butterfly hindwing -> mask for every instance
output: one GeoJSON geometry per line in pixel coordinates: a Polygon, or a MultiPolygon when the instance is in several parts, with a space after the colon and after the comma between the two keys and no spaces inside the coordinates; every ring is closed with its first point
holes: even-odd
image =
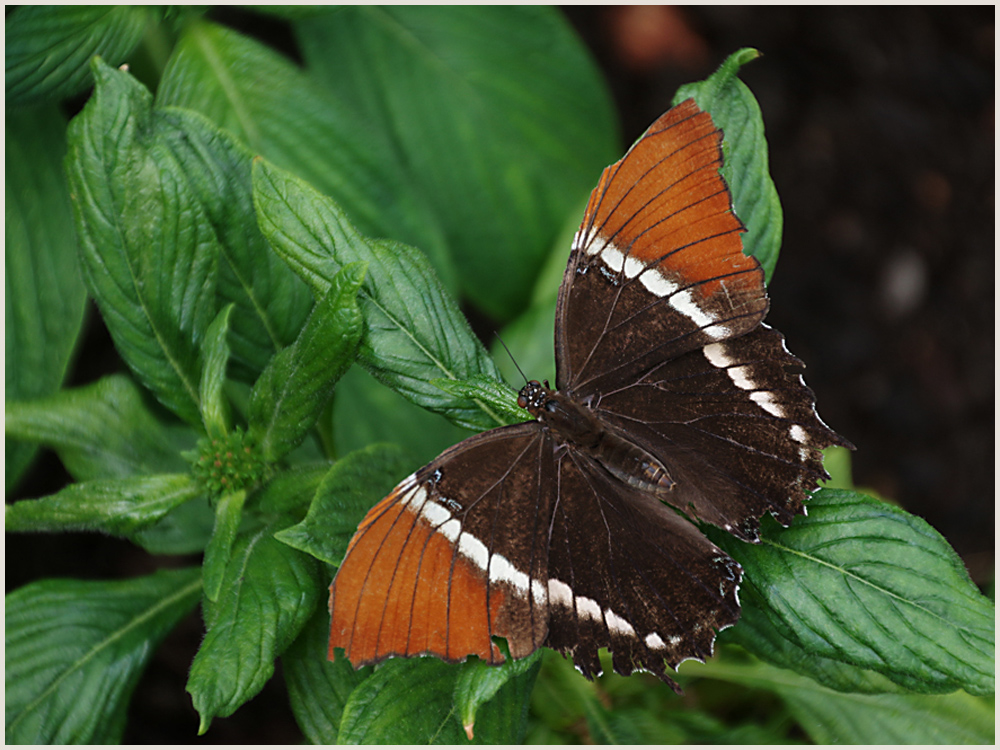
{"type": "Polygon", "coordinates": [[[720,527],[746,541],[756,541],[760,515],[771,511],[782,525],[788,525],[817,481],[828,477],[823,469],[821,449],[831,444],[848,444],[825,425],[815,411],[813,393],[801,379],[802,362],[787,351],[781,334],[763,324],[744,336],[710,344],[661,364],[636,382],[594,400],[594,409],[606,420],[662,461],[676,484],[667,502],[698,520],[720,527]]]}
{"type": "Polygon", "coordinates": [[[740,613],[736,595],[741,569],[691,524],[661,502],[614,479],[587,455],[567,449],[558,460],[558,492],[552,516],[548,575],[550,626],[546,645],[571,655],[580,671],[588,678],[600,673],[598,647],[611,649],[615,671],[625,675],[639,669],[652,672],[676,689],[676,685],[664,672],[664,662],[674,667],[686,658],[706,659],[710,655],[716,631],[735,623],[740,613]]]}

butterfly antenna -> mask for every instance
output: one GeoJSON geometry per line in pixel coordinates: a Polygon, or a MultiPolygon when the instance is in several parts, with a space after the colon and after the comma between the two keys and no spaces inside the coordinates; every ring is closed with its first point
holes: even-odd
{"type": "Polygon", "coordinates": [[[501,343],[503,347],[507,352],[513,363],[515,367],[521,375],[527,385],[528,380],[518,364],[516,360],[510,350],[506,344],[500,336],[498,332],[494,331],[497,338],[501,343]]]}

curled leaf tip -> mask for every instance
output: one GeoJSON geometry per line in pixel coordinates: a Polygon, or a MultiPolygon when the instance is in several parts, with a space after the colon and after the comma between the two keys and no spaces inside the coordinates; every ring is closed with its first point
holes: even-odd
{"type": "Polygon", "coordinates": [[[463,725],[467,738],[471,741],[474,737],[473,726],[474,728],[474,721],[468,723],[463,725]]]}

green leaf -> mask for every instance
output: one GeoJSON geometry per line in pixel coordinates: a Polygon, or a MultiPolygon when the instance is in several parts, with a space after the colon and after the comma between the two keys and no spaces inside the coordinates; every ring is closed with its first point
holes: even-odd
{"type": "Polygon", "coordinates": [[[266,460],[275,463],[301,442],[317,420],[332,394],[337,381],[353,363],[362,331],[362,320],[356,299],[365,275],[365,264],[351,263],[343,267],[332,280],[328,292],[315,307],[294,345],[278,353],[267,367],[251,393],[249,417],[250,429],[266,460]]]}
{"type": "Polygon", "coordinates": [[[828,691],[797,687],[780,692],[795,716],[816,744],[926,745],[933,744],[970,744],[991,745],[995,744],[995,716],[992,704],[963,692],[940,696],[891,694],[873,695],[835,693],[828,691]]]}
{"type": "Polygon", "coordinates": [[[372,675],[373,668],[367,667],[355,670],[341,651],[335,661],[326,660],[329,636],[329,614],[324,610],[317,610],[308,624],[282,657],[283,672],[293,713],[307,740],[314,744],[335,744],[337,740],[343,709],[355,687],[372,675]]]}
{"type": "Polygon", "coordinates": [[[447,664],[431,657],[417,657],[406,659],[391,659],[383,664],[354,690],[343,709],[338,744],[460,744],[467,738],[456,718],[452,698],[458,675],[458,666],[447,664]]]}
{"type": "Polygon", "coordinates": [[[157,108],[171,134],[175,132],[193,143],[195,157],[184,164],[189,186],[198,203],[202,206],[216,236],[220,262],[217,289],[220,305],[228,302],[235,305],[227,340],[234,353],[230,375],[254,382],[275,352],[294,341],[313,303],[304,284],[270,248],[257,225],[254,214],[250,165],[254,154],[206,121],[204,117],[189,111],[163,108],[158,94],[157,108]]]}
{"type": "Polygon", "coordinates": [[[173,627],[197,602],[200,586],[197,568],[157,572],[150,576],[119,582],[48,579],[20,588],[5,597],[5,699],[6,743],[16,744],[113,743],[121,742],[129,697],[153,651],[173,627]]]}
{"type": "Polygon", "coordinates": [[[826,687],[845,692],[868,693],[905,692],[904,688],[899,686],[871,670],[807,652],[798,642],[787,636],[769,620],[766,611],[755,601],[743,596],[744,604],[738,626],[725,630],[719,634],[718,644],[738,644],[771,664],[798,672],[810,677],[826,687]]]}
{"type": "Polygon", "coordinates": [[[457,381],[438,379],[432,380],[431,384],[440,388],[451,395],[486,405],[490,412],[498,415],[505,425],[525,421],[531,417],[524,410],[517,406],[517,392],[506,383],[483,376],[475,376],[469,380],[457,381]]]}
{"type": "MultiPolygon", "coordinates": [[[[798,518],[786,531],[769,522],[760,545],[747,545],[714,531],[711,537],[742,564],[745,570],[741,592],[744,608],[761,608],[772,627],[802,650],[798,664],[785,652],[782,662],[820,680],[823,673],[813,673],[811,655],[872,670],[915,692],[950,692],[959,687],[977,695],[994,693],[995,607],[972,583],[960,559],[941,536],[924,521],[890,505],[844,490],[820,490],[811,497],[808,518],[798,518]]],[[[743,642],[749,649],[761,643],[749,636],[743,642]]],[[[758,651],[767,660],[771,648],[758,651]]]]}
{"type": "Polygon", "coordinates": [[[482,706],[493,699],[510,681],[530,672],[530,677],[521,683],[519,694],[507,697],[507,703],[513,696],[516,706],[509,706],[516,713],[526,706],[536,677],[540,667],[540,662],[544,652],[540,649],[533,654],[523,659],[508,658],[501,666],[492,666],[478,659],[467,661],[463,666],[455,687],[455,703],[461,723],[468,737],[472,739],[474,735],[477,713],[482,706]]]}
{"type": "Polygon", "coordinates": [[[412,466],[399,449],[390,445],[374,445],[349,454],[334,464],[324,478],[317,490],[306,517],[301,523],[281,531],[275,535],[280,541],[334,566],[340,566],[349,542],[365,514],[401,480],[412,466]]]}
{"type": "Polygon", "coordinates": [[[239,530],[243,515],[243,508],[246,498],[246,490],[241,490],[219,498],[216,508],[215,524],[211,538],[206,549],[203,564],[203,585],[205,596],[211,602],[217,602],[231,555],[234,541],[239,530]]]}
{"type": "Polygon", "coordinates": [[[157,94],[158,104],[197,110],[245,142],[251,150],[304,179],[345,206],[352,220],[365,234],[403,239],[419,246],[431,259],[450,290],[456,285],[444,235],[434,220],[423,192],[399,190],[398,166],[377,156],[395,150],[392,142],[287,59],[253,39],[206,21],[188,22],[161,79],[157,94]]]}
{"type": "MultiPolygon", "coordinates": [[[[374,673],[355,688],[343,710],[338,742],[342,744],[468,744],[469,740],[459,718],[458,707],[452,700],[465,665],[446,663],[431,657],[417,657],[406,659],[392,659],[379,666],[374,673]]],[[[532,660],[525,670],[506,681],[495,695],[478,710],[473,741],[482,744],[509,744],[522,742],[526,732],[528,699],[538,670],[538,663],[532,660]]]]}
{"type": "MultiPolygon", "coordinates": [[[[485,693],[479,696],[483,701],[475,711],[475,722],[474,727],[468,724],[463,727],[467,736],[474,730],[473,739],[480,744],[523,744],[527,731],[527,723],[530,698],[540,667],[540,661],[532,657],[519,661],[508,679],[499,686],[492,698],[488,699],[485,693]]],[[[456,701],[462,701],[456,708],[457,712],[464,703],[464,696],[460,696],[456,684],[456,701]]]]}
{"type": "Polygon", "coordinates": [[[691,663],[684,666],[687,673],[723,679],[752,688],[772,691],[782,698],[812,741],[818,744],[993,744],[995,740],[995,722],[992,702],[960,692],[944,695],[845,693],[825,687],[807,677],[765,664],[741,665],[713,660],[707,664],[691,663]]]}
{"type": "Polygon", "coordinates": [[[412,466],[419,466],[428,462],[448,447],[469,436],[470,432],[453,424],[442,416],[421,408],[372,378],[363,368],[356,366],[351,368],[339,382],[334,396],[333,429],[338,454],[342,455],[375,443],[390,442],[399,446],[412,456],[412,466]]]}
{"type": "Polygon", "coordinates": [[[769,283],[774,270],[781,244],[783,216],[779,199],[768,169],[768,151],[760,108],[752,93],[737,77],[739,68],[761,55],[755,49],[745,48],[732,54],[713,75],[704,81],[682,86],[674,96],[674,104],[693,97],[699,107],[710,113],[715,124],[724,131],[724,162],[721,172],[731,190],[736,214],[748,229],[743,238],[744,252],[760,261],[769,283]]]}
{"type": "Polygon", "coordinates": [[[180,132],[166,117],[152,113],[150,93],[126,73],[111,69],[98,60],[92,65],[97,83],[94,96],[70,126],[67,167],[81,244],[85,279],[100,308],[120,354],[140,380],[166,406],[192,424],[200,423],[198,386],[201,370],[198,347],[214,314],[218,243],[204,208],[197,201],[186,176],[186,166],[198,159],[191,133],[180,132]]]}
{"type": "Polygon", "coordinates": [[[5,23],[6,103],[8,107],[41,101],[54,102],[80,92],[92,82],[88,62],[95,55],[107,58],[113,66],[122,62],[140,41],[147,24],[152,22],[160,15],[158,11],[144,6],[21,6],[8,16],[5,23]]]}
{"type": "Polygon", "coordinates": [[[47,398],[29,402],[6,404],[5,429],[8,438],[44,444],[54,449],[72,476],[79,481],[106,478],[121,478],[136,475],[184,471],[190,467],[180,456],[180,452],[193,446],[197,435],[190,429],[160,422],[143,402],[140,389],[125,375],[110,375],[91,385],[60,391],[47,398]]]}
{"type": "Polygon", "coordinates": [[[254,165],[255,203],[261,228],[278,254],[313,288],[315,297],[324,295],[336,272],[345,264],[361,261],[367,263],[368,272],[357,297],[365,324],[358,359],[374,376],[420,406],[442,414],[456,424],[479,430],[501,424],[499,416],[489,412],[485,405],[451,397],[428,382],[433,379],[466,380],[478,374],[498,379],[498,371],[458,308],[440,284],[423,255],[408,246],[360,237],[336,204],[301,181],[261,160],[254,165]]]}
{"type": "MultiPolygon", "coordinates": [[[[77,259],[77,245],[68,190],[61,165],[65,150],[65,120],[55,107],[17,113],[7,112],[5,139],[6,154],[5,171],[5,361],[17,365],[5,367],[6,401],[34,399],[54,392],[61,384],[82,325],[86,294],[77,259]]],[[[5,481],[8,489],[12,488],[34,454],[36,448],[8,438],[5,448],[5,481]]],[[[8,18],[7,35],[9,41],[12,20],[8,18]]]]}
{"type": "Polygon", "coordinates": [[[76,530],[99,531],[113,535],[126,536],[156,523],[178,506],[199,496],[202,490],[185,473],[82,482],[70,485],[56,494],[35,500],[23,500],[7,506],[5,517],[6,531],[61,531],[76,530]]]}
{"type": "MultiPolygon", "coordinates": [[[[610,96],[595,64],[559,10],[545,7],[439,7],[347,7],[325,17],[305,20],[294,25],[310,72],[327,87],[346,114],[341,147],[372,155],[379,168],[396,176],[395,194],[424,196],[426,210],[444,233],[462,286],[472,304],[494,318],[506,319],[525,307],[535,275],[567,213],[592,188],[602,168],[614,159],[619,146],[610,96]],[[496,274],[496,258],[503,258],[503,275],[496,274]]],[[[383,232],[377,233],[425,248],[424,237],[383,232]]],[[[312,181],[355,216],[349,197],[328,191],[323,183],[312,181]]],[[[387,214],[413,210],[412,205],[394,200],[380,207],[387,214]]]]}
{"type": "Polygon", "coordinates": [[[244,703],[257,694],[274,672],[274,661],[296,637],[321,600],[324,584],[319,580],[317,563],[308,556],[291,549],[273,538],[275,527],[269,526],[239,536],[233,548],[217,602],[203,602],[206,625],[206,635],[192,664],[186,687],[201,718],[199,734],[206,732],[213,717],[230,715],[244,703]]]}
{"type": "Polygon", "coordinates": [[[555,382],[554,325],[558,293],[566,269],[573,238],[580,225],[586,206],[586,201],[581,201],[577,207],[567,215],[561,231],[553,245],[534,285],[531,306],[504,328],[500,337],[510,350],[509,355],[498,340],[491,347],[492,354],[507,382],[519,383],[527,379],[555,382]]]}
{"type": "Polygon", "coordinates": [[[229,328],[229,322],[234,306],[231,302],[220,311],[207,329],[203,346],[204,361],[200,384],[200,401],[203,424],[210,439],[223,439],[228,431],[227,407],[223,392],[226,376],[226,370],[230,355],[230,350],[226,339],[229,328]]]}

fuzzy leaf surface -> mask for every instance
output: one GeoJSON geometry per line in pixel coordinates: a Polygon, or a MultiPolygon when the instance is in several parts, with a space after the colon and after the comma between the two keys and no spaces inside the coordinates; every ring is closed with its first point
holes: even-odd
{"type": "Polygon", "coordinates": [[[200,384],[200,400],[203,424],[210,439],[221,439],[226,435],[228,426],[227,407],[223,392],[230,355],[230,350],[227,340],[232,313],[234,305],[230,304],[221,309],[207,329],[203,348],[204,364],[200,384]]]}
{"type": "Polygon", "coordinates": [[[46,398],[27,402],[6,403],[5,430],[8,438],[40,443],[53,448],[76,481],[180,471],[189,467],[178,453],[195,445],[196,434],[187,428],[161,423],[143,401],[141,391],[126,375],[110,375],[90,385],[60,391],[46,398]]]}
{"type": "Polygon", "coordinates": [[[228,716],[256,694],[273,674],[275,660],[298,635],[322,599],[323,584],[315,560],[274,540],[275,527],[268,526],[240,535],[234,543],[217,602],[203,601],[206,635],[191,666],[187,689],[201,718],[200,733],[204,733],[215,716],[228,716]]]}
{"type": "Polygon", "coordinates": [[[56,494],[35,500],[23,500],[7,506],[5,517],[6,531],[44,531],[51,532],[75,530],[97,531],[120,536],[126,536],[157,523],[176,507],[201,495],[202,489],[187,474],[172,474],[100,480],[71,484],[56,494]]]}

